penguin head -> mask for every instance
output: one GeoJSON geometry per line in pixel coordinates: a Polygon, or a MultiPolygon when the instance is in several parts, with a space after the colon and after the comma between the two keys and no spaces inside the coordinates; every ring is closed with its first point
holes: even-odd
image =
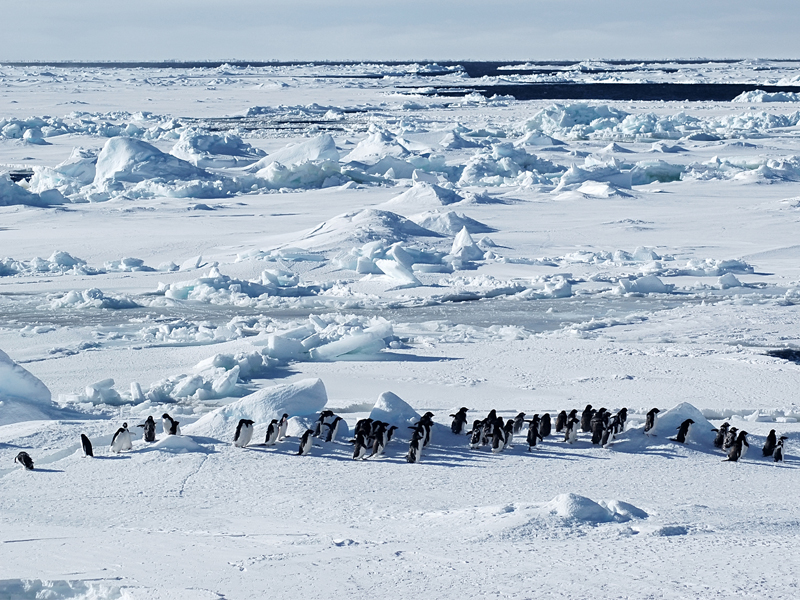
{"type": "Polygon", "coordinates": [[[172,419],[168,413],[164,413],[162,416],[162,419],[172,420],[172,419]]]}

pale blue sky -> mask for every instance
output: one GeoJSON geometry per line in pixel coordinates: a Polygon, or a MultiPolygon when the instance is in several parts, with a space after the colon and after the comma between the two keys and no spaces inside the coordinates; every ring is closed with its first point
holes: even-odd
{"type": "Polygon", "coordinates": [[[338,1],[295,0],[291,2],[241,0],[0,0],[4,24],[0,42],[0,60],[87,60],[246,59],[254,60],[421,59],[535,60],[603,58],[753,58],[800,58],[800,9],[797,0],[605,0],[510,0],[493,2],[468,0],[338,1]]]}

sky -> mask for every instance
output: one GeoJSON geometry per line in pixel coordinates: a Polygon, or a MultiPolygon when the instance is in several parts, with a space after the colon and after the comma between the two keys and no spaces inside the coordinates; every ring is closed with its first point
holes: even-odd
{"type": "Polygon", "coordinates": [[[391,1],[341,0],[337,1],[299,0],[277,2],[267,0],[0,0],[4,24],[0,42],[0,61],[71,60],[529,60],[620,58],[800,58],[800,11],[795,0],[657,0],[415,0],[391,1]]]}

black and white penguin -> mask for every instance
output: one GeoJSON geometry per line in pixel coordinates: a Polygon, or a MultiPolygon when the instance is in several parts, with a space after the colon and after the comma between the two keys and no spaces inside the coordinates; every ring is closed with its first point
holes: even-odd
{"type": "Polygon", "coordinates": [[[392,438],[394,433],[398,428],[397,426],[391,426],[387,428],[386,437],[386,443],[390,442],[392,438]]]}
{"type": "Polygon", "coordinates": [[[313,437],[314,429],[307,429],[303,434],[300,441],[299,450],[297,454],[303,456],[310,454],[313,442],[313,437]]]}
{"type": "Polygon", "coordinates": [[[278,440],[279,428],[277,419],[272,419],[267,428],[264,444],[268,446],[275,445],[278,440]]]}
{"type": "Polygon", "coordinates": [[[624,432],[627,419],[627,408],[621,408],[616,415],[617,419],[617,426],[614,432],[613,431],[614,435],[624,432]]]}
{"type": "Polygon", "coordinates": [[[416,463],[420,461],[423,446],[422,437],[419,430],[415,430],[410,441],[408,452],[406,456],[406,461],[409,463],[416,463]]]}
{"type": "Polygon", "coordinates": [[[366,457],[367,449],[367,442],[365,434],[362,432],[360,432],[353,441],[354,447],[353,460],[362,460],[366,457]]]}
{"type": "Polygon", "coordinates": [[[598,411],[592,418],[590,422],[590,426],[592,435],[591,439],[591,443],[595,445],[599,445],[601,443],[604,430],[605,430],[602,414],[598,411]]]}
{"type": "Polygon", "coordinates": [[[423,448],[430,444],[432,438],[433,420],[433,416],[434,416],[432,412],[426,412],[420,419],[420,421],[415,425],[422,426],[424,435],[423,440],[423,448]]]}
{"type": "Polygon", "coordinates": [[[568,419],[567,423],[565,427],[565,434],[564,441],[570,444],[574,444],[577,439],[578,435],[578,431],[580,426],[580,421],[575,417],[571,417],[573,418],[568,419]]]}
{"type": "Polygon", "coordinates": [[[535,414],[529,422],[529,426],[526,438],[527,443],[529,447],[528,450],[537,445],[537,441],[541,439],[540,435],[539,430],[540,419],[538,414],[535,414]]]}
{"type": "Polygon", "coordinates": [[[496,427],[492,436],[491,449],[492,453],[497,453],[502,452],[505,446],[505,434],[503,429],[499,427],[496,427]]]}
{"type": "Polygon", "coordinates": [[[472,430],[469,432],[470,436],[470,449],[476,449],[481,446],[481,439],[483,431],[483,422],[480,420],[474,420],[472,430]]]}
{"type": "Polygon", "coordinates": [[[287,433],[289,416],[288,414],[284,413],[278,423],[279,427],[278,441],[280,441],[287,437],[286,434],[287,433]]]}
{"type": "Polygon", "coordinates": [[[733,427],[730,427],[727,432],[724,439],[722,447],[723,450],[727,450],[732,447],[735,442],[737,438],[737,428],[733,427]]]}
{"type": "Polygon", "coordinates": [[[33,460],[27,452],[22,451],[18,453],[14,460],[15,463],[22,465],[25,470],[34,470],[34,464],[33,460]]]}
{"type": "MultiPolygon", "coordinates": [[[[616,435],[620,430],[620,418],[619,413],[612,415],[606,428],[609,432],[607,437],[604,431],[604,438],[610,438],[612,441],[616,435]]],[[[607,441],[603,441],[602,445],[606,445],[607,441]]]]}
{"type": "Polygon", "coordinates": [[[740,438],[742,442],[742,447],[740,457],[742,460],[746,455],[749,449],[749,444],[746,438],[747,432],[740,432],[737,442],[740,438]]]}
{"type": "Polygon", "coordinates": [[[451,426],[451,431],[456,435],[464,435],[467,430],[467,415],[468,409],[465,407],[461,407],[457,413],[450,415],[453,419],[451,426]]]}
{"type": "Polygon", "coordinates": [[[379,456],[383,454],[387,443],[386,437],[388,424],[380,422],[376,430],[375,429],[372,445],[372,452],[370,455],[370,459],[374,456],[379,456]]]}
{"type": "Polygon", "coordinates": [[[156,425],[152,415],[148,416],[144,424],[137,425],[137,427],[143,428],[143,438],[145,442],[155,442],[155,435],[156,425]]]}
{"type": "Polygon", "coordinates": [[[118,453],[124,450],[132,450],[132,443],[130,433],[127,427],[127,423],[123,423],[123,426],[117,430],[112,439],[112,442],[110,448],[112,452],[118,453]]]}
{"type": "Polygon", "coordinates": [[[88,437],[84,434],[81,434],[81,444],[84,455],[84,457],[93,457],[93,449],[92,444],[88,437]]]}
{"type": "Polygon", "coordinates": [[[335,414],[330,410],[323,410],[320,414],[315,423],[313,437],[320,437],[326,429],[323,426],[327,419],[332,418],[335,414]]]}
{"type": "Polygon", "coordinates": [[[254,421],[247,419],[240,419],[237,425],[233,442],[234,446],[242,448],[246,447],[251,441],[254,429],[254,421]]]}
{"type": "Polygon", "coordinates": [[[723,448],[723,445],[730,426],[728,422],[724,422],[719,428],[712,428],[712,431],[716,431],[716,434],[714,442],[714,446],[718,448],[723,448]]]}
{"type": "Polygon", "coordinates": [[[602,447],[606,447],[609,443],[613,441],[613,436],[615,427],[612,421],[603,431],[600,444],[602,447]]]}
{"type": "Polygon", "coordinates": [[[492,409],[482,423],[483,429],[481,440],[482,445],[487,445],[492,440],[497,420],[496,410],[492,409]]]}
{"type": "MultiPolygon", "coordinates": [[[[327,432],[325,436],[325,441],[328,442],[335,441],[340,431],[340,426],[343,421],[342,417],[336,416],[331,423],[326,424],[327,428],[327,432]]],[[[362,433],[366,438],[367,434],[362,433]]]]}
{"type": "Polygon", "coordinates": [[[549,413],[545,413],[541,418],[540,422],[539,431],[540,438],[542,438],[542,440],[550,435],[552,429],[551,418],[549,413]]]}
{"type": "Polygon", "coordinates": [[[562,409],[557,416],[556,420],[555,429],[556,433],[561,433],[565,428],[568,416],[566,411],[562,409]]]}
{"type": "Polygon", "coordinates": [[[660,410],[655,407],[646,413],[646,417],[644,429],[644,433],[648,434],[655,428],[657,421],[657,416],[660,410]]]}
{"type": "Polygon", "coordinates": [[[670,438],[671,441],[676,441],[680,443],[685,443],[687,437],[689,433],[691,426],[695,422],[691,419],[685,419],[680,425],[677,429],[678,431],[676,438],[670,438]]]}
{"type": "Polygon", "coordinates": [[[517,434],[521,433],[525,423],[525,419],[526,413],[520,412],[513,420],[513,434],[517,434]]]}
{"type": "Polygon", "coordinates": [[[781,436],[778,440],[772,456],[774,462],[784,462],[784,442],[789,438],[785,436],[781,436]]]}
{"type": "Polygon", "coordinates": [[[772,456],[774,451],[777,444],[776,432],[773,428],[769,433],[767,437],[764,445],[762,449],[762,455],[765,457],[772,456]]]}
{"type": "Polygon", "coordinates": [[[513,447],[514,428],[516,424],[514,420],[510,419],[506,423],[503,430],[504,434],[504,448],[509,448],[513,447]]]}
{"type": "Polygon", "coordinates": [[[727,458],[723,462],[727,461],[734,462],[738,461],[743,455],[743,449],[747,443],[746,440],[747,431],[741,431],[738,435],[736,440],[730,447],[727,458]]]}
{"type": "Polygon", "coordinates": [[[583,412],[581,417],[580,424],[581,430],[585,433],[591,432],[591,420],[596,412],[592,408],[592,404],[587,404],[583,412]]]}
{"type": "Polygon", "coordinates": [[[166,435],[181,435],[179,426],[179,422],[174,420],[169,414],[165,413],[162,416],[162,424],[163,430],[166,435]]]}

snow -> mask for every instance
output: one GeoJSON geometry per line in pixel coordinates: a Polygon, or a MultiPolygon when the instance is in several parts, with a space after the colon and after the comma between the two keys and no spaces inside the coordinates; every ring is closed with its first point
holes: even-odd
{"type": "Polygon", "coordinates": [[[273,419],[279,419],[285,412],[292,416],[310,416],[324,409],[328,399],[325,387],[321,379],[304,379],[295,383],[278,385],[262,389],[206,414],[194,423],[181,429],[185,434],[208,437],[220,440],[232,440],[235,427],[239,420],[244,418],[253,420],[259,425],[266,425],[273,419]]]}
{"type": "MultiPolygon", "coordinates": [[[[0,598],[261,598],[270,593],[298,599],[384,594],[451,599],[471,593],[518,599],[539,595],[575,598],[792,597],[800,487],[793,473],[798,457],[800,357],[799,113],[794,102],[527,101],[450,93],[470,79],[464,67],[367,63],[257,66],[1,65],[0,70],[0,348],[0,598]],[[504,418],[583,408],[587,403],[613,411],[628,407],[627,428],[602,448],[582,433],[572,445],[553,434],[529,452],[522,438],[496,455],[450,432],[451,414],[466,406],[470,425],[494,409],[504,418]],[[348,434],[368,416],[399,426],[383,455],[355,462],[348,434]],[[297,456],[299,439],[324,409],[336,413],[347,427],[335,442],[316,438],[309,456],[297,456]],[[750,453],[737,463],[726,462],[710,431],[725,422],[749,432],[750,453]],[[433,412],[434,435],[417,465],[406,463],[410,424],[433,412]],[[138,424],[167,412],[180,422],[183,434],[145,442],[138,424]],[[785,465],[761,456],[760,449],[770,429],[787,436],[785,465]],[[289,413],[288,439],[261,446],[269,420],[289,413]],[[230,444],[239,418],[255,419],[254,443],[243,449],[230,444]],[[113,455],[109,441],[124,422],[133,434],[133,450],[113,455]],[[643,433],[645,414],[655,406],[663,411],[651,436],[643,433]],[[12,461],[21,450],[31,454],[37,469],[26,472],[12,461]],[[671,439],[686,419],[695,421],[685,445],[671,439]],[[82,458],[81,433],[94,443],[96,459],[82,458]]],[[[748,81],[759,86],[797,85],[797,62],[522,64],[474,84],[748,81]]]]}

